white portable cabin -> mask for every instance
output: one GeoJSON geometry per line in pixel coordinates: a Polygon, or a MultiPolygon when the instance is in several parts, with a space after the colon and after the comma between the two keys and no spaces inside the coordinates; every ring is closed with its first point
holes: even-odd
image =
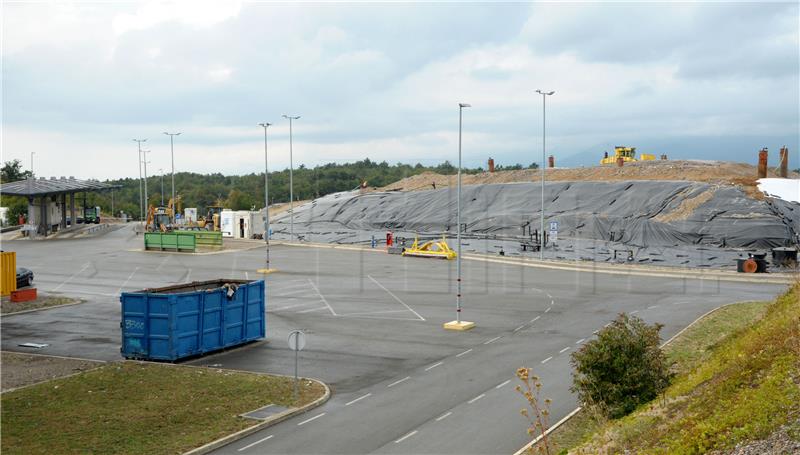
{"type": "Polygon", "coordinates": [[[234,237],[235,229],[235,212],[228,209],[224,209],[220,214],[220,228],[223,237],[234,237]]]}
{"type": "Polygon", "coordinates": [[[241,210],[235,212],[234,219],[234,231],[233,238],[248,239],[252,237],[251,229],[252,223],[251,216],[251,212],[247,210],[241,210]]]}

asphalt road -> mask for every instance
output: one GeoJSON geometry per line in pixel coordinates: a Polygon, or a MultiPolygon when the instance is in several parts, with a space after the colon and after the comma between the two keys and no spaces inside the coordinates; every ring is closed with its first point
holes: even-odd
{"type": "MultiPolygon", "coordinates": [[[[464,319],[478,323],[476,329],[461,333],[442,330],[442,323],[455,318],[455,262],[389,256],[380,252],[272,246],[272,264],[279,272],[267,276],[268,310],[267,341],[194,360],[190,364],[287,374],[293,372],[293,356],[285,341],[289,330],[304,329],[309,341],[300,358],[300,375],[321,379],[330,385],[334,395],[327,404],[222,448],[222,453],[512,453],[526,442],[525,421],[519,413],[525,402],[514,389],[516,367],[529,366],[543,379],[543,396],[553,399],[552,420],[557,421],[577,406],[570,389],[569,355],[620,312],[634,313],[647,321],[665,324],[661,335],[665,340],[707,311],[727,302],[773,298],[783,286],[563,271],[464,260],[464,319]]],[[[2,349],[22,352],[18,344],[30,341],[50,344],[38,353],[106,360],[119,359],[119,292],[195,280],[218,278],[259,278],[255,270],[263,266],[263,248],[211,255],[188,255],[136,252],[143,241],[128,228],[93,239],[40,242],[4,242],[4,249],[17,251],[19,265],[33,269],[40,292],[80,296],[88,301],[80,305],[2,317],[2,349]]]]}

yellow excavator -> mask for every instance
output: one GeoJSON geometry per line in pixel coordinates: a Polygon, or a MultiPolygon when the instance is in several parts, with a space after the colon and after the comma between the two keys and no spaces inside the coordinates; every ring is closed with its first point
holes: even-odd
{"type": "Polygon", "coordinates": [[[146,230],[150,232],[167,232],[172,230],[175,220],[176,209],[179,213],[182,209],[181,196],[177,195],[175,200],[171,199],[168,202],[167,207],[159,207],[149,206],[147,215],[146,226],[146,230]]]}
{"type": "Polygon", "coordinates": [[[209,206],[208,209],[207,215],[198,219],[197,224],[199,228],[208,230],[209,231],[220,231],[221,213],[224,207],[218,206],[209,206]]]}
{"type": "Polygon", "coordinates": [[[610,157],[607,152],[600,162],[601,165],[612,164],[616,164],[620,157],[625,162],[648,161],[652,161],[656,159],[655,154],[649,154],[641,153],[638,160],[635,158],[636,147],[616,146],[614,152],[614,156],[610,157]]]}

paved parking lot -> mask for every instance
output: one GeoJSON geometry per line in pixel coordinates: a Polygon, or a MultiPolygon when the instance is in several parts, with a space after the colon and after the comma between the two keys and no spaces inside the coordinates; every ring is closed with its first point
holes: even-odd
{"type": "MultiPolygon", "coordinates": [[[[734,301],[772,298],[782,286],[566,271],[464,260],[464,319],[477,322],[476,329],[463,333],[444,331],[440,324],[455,318],[455,263],[386,255],[381,252],[283,246],[272,247],[272,266],[280,271],[267,276],[268,310],[267,341],[189,361],[193,364],[286,374],[293,372],[293,356],[285,341],[288,332],[300,328],[308,333],[308,347],[301,353],[300,374],[323,380],[331,386],[334,396],[325,406],[255,434],[220,450],[229,453],[510,453],[526,443],[525,422],[518,412],[523,402],[513,389],[515,368],[529,365],[542,377],[545,395],[553,399],[553,421],[560,419],[577,405],[570,391],[569,355],[622,310],[665,325],[662,334],[666,339],[710,309],[734,301]]],[[[107,360],[119,359],[119,292],[212,278],[261,278],[254,271],[263,266],[263,248],[210,255],[188,255],[135,252],[142,240],[127,228],[90,240],[67,240],[47,242],[7,242],[3,248],[18,251],[18,263],[34,270],[40,292],[80,296],[88,301],[84,304],[6,317],[1,321],[3,350],[19,351],[21,342],[49,343],[39,353],[107,360]]]]}

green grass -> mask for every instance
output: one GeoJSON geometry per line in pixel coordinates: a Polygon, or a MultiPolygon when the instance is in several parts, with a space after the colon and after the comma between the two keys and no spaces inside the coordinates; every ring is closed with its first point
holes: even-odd
{"type": "MultiPolygon", "coordinates": [[[[213,369],[131,362],[118,362],[74,376],[55,380],[2,394],[2,442],[0,448],[3,454],[42,454],[65,453],[100,454],[170,454],[183,452],[254,424],[253,420],[241,418],[241,414],[271,403],[286,406],[291,405],[293,380],[289,378],[213,369]]],[[[301,390],[301,403],[309,402],[323,395],[324,388],[316,382],[304,381],[301,390]]]]}
{"type": "MultiPolygon", "coordinates": [[[[673,365],[672,370],[679,376],[688,372],[711,357],[715,347],[728,338],[740,332],[762,318],[768,309],[770,302],[744,302],[725,306],[704,317],[673,340],[664,349],[668,359],[673,365]]],[[[551,440],[556,448],[564,453],[588,441],[609,422],[602,416],[589,410],[582,410],[552,433],[551,440]]],[[[651,419],[647,418],[636,422],[625,429],[627,440],[633,441],[642,427],[647,428],[651,419]]]]}
{"type": "Polygon", "coordinates": [[[672,356],[686,363],[663,397],[643,406],[631,415],[606,424],[589,442],[574,451],[581,453],[606,453],[691,454],[730,449],[740,442],[762,439],[783,425],[794,422],[800,412],[800,302],[800,286],[796,286],[763,309],[752,303],[746,310],[754,317],[763,312],[763,317],[752,325],[736,330],[737,318],[732,312],[736,308],[729,307],[715,315],[715,322],[709,325],[698,324],[683,337],[686,343],[674,348],[672,356]],[[726,337],[719,333],[723,329],[730,331],[726,337]],[[701,348],[709,344],[710,349],[701,348]]]}

